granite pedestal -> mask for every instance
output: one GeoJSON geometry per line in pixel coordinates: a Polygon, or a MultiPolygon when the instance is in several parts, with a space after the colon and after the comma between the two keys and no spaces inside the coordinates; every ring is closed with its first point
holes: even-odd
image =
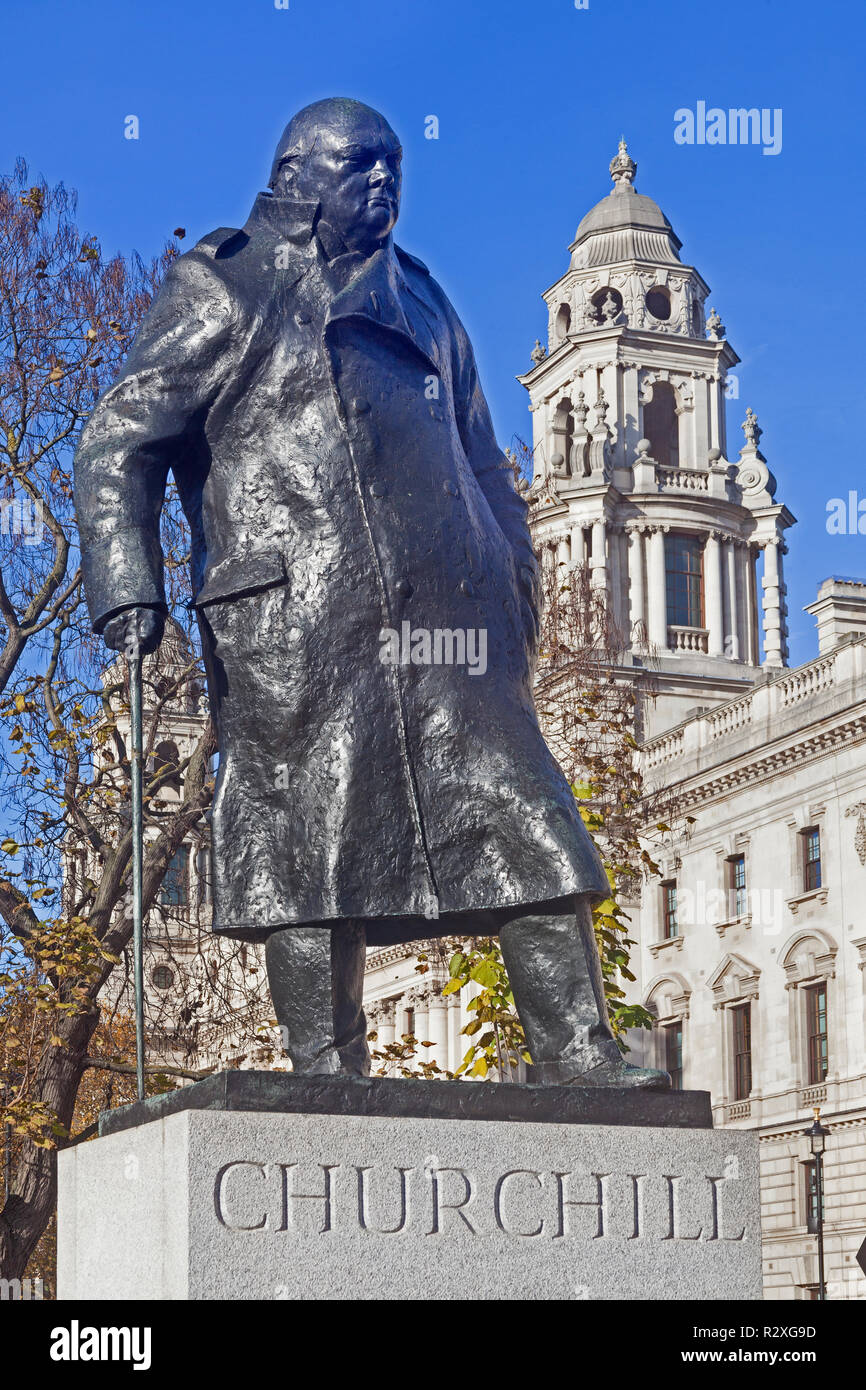
{"type": "Polygon", "coordinates": [[[517,1085],[300,1077],[271,1073],[225,1073],[172,1094],[103,1115],[99,1139],[59,1154],[58,1285],[61,1299],[510,1299],[758,1299],[761,1295],[757,1138],[752,1132],[712,1131],[707,1093],[660,1093],[517,1085]]]}

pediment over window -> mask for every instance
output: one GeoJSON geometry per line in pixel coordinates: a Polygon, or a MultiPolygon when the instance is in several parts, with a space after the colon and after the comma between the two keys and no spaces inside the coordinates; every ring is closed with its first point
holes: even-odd
{"type": "Polygon", "coordinates": [[[780,962],[786,974],[786,989],[814,980],[833,978],[835,971],[835,959],[839,946],[828,933],[815,927],[795,935],[785,946],[780,956],[780,962]]]}
{"type": "Polygon", "coordinates": [[[707,985],[712,991],[715,999],[714,1008],[721,1008],[748,999],[757,998],[759,991],[760,968],[738,954],[732,952],[727,954],[707,980],[707,985]]]}
{"type": "Polygon", "coordinates": [[[646,1008],[661,1022],[688,1018],[691,987],[682,975],[672,972],[658,977],[651,983],[646,996],[646,1008]]]}

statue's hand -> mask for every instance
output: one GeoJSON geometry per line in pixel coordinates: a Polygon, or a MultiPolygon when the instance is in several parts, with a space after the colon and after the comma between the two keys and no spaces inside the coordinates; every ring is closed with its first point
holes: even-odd
{"type": "Polygon", "coordinates": [[[144,656],[156,650],[163,636],[165,619],[162,611],[147,607],[133,607],[119,613],[106,624],[103,633],[103,639],[109,648],[131,658],[138,654],[144,656]]]}

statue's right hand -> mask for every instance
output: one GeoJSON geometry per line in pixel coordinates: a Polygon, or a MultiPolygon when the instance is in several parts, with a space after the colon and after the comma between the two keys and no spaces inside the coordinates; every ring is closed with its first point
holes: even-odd
{"type": "Polygon", "coordinates": [[[119,613],[107,623],[103,631],[103,639],[109,648],[133,659],[137,654],[144,656],[156,650],[163,636],[165,617],[160,610],[148,607],[132,607],[119,613]]]}

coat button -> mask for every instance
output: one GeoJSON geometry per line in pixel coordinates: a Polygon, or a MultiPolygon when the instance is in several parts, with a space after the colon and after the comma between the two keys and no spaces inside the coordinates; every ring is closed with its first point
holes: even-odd
{"type": "Polygon", "coordinates": [[[460,582],[460,590],[466,597],[474,597],[475,591],[469,580],[465,579],[460,582]]]}
{"type": "Polygon", "coordinates": [[[369,491],[374,497],[383,498],[387,496],[389,492],[388,486],[384,482],[378,481],[374,481],[370,486],[369,491]]]}
{"type": "Polygon", "coordinates": [[[356,415],[362,415],[370,411],[370,402],[364,398],[356,397],[351,404],[352,413],[356,415]]]}
{"type": "Polygon", "coordinates": [[[406,578],[400,578],[395,585],[395,590],[398,595],[404,598],[408,598],[412,592],[412,586],[406,578]]]}
{"type": "Polygon", "coordinates": [[[312,318],[311,314],[305,311],[299,311],[295,316],[295,321],[298,326],[302,326],[310,323],[312,318]]]}
{"type": "Polygon", "coordinates": [[[458,496],[458,488],[452,480],[448,479],[443,484],[443,489],[446,494],[454,497],[458,496]]]}

